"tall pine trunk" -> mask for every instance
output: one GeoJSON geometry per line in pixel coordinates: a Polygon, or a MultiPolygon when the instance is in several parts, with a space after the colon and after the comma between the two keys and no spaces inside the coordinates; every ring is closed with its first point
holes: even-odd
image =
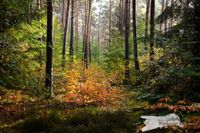
{"type": "Polygon", "coordinates": [[[76,13],[75,18],[75,50],[76,56],[78,54],[78,50],[79,36],[79,28],[78,30],[79,26],[79,0],[76,0],[76,4],[75,9],[76,13]]]}
{"type": "Polygon", "coordinates": [[[100,13],[98,15],[98,35],[97,40],[98,54],[98,64],[100,60],[100,30],[101,18],[101,14],[100,14],[102,10],[102,3],[101,1],[100,8],[100,13]]]}
{"type": "Polygon", "coordinates": [[[62,56],[62,66],[65,67],[66,55],[66,48],[67,36],[68,22],[69,12],[70,0],[67,0],[67,8],[65,22],[64,32],[63,41],[62,56]]]}
{"type": "Polygon", "coordinates": [[[66,27],[65,26],[65,22],[66,16],[65,17],[66,11],[66,0],[62,0],[62,19],[61,17],[62,24],[62,28],[66,27]]]}
{"type": "MultiPolygon", "coordinates": [[[[173,16],[174,18],[173,12],[170,20],[170,24],[169,28],[170,26],[170,30],[172,30],[173,24],[173,16]]],[[[171,0],[171,5],[173,11],[174,9],[174,0],[171,0]]]]}
{"type": "Polygon", "coordinates": [[[84,59],[88,59],[85,57],[87,56],[86,53],[85,49],[87,49],[86,46],[86,42],[87,28],[87,0],[85,0],[84,4],[85,2],[85,17],[84,28],[83,41],[83,51],[82,49],[83,53],[83,60],[84,66],[85,68],[85,64],[86,60],[84,59]]]}
{"type": "Polygon", "coordinates": [[[109,15],[109,47],[111,44],[111,28],[112,24],[111,26],[112,13],[112,0],[110,0],[110,4],[109,15]]]}
{"type": "Polygon", "coordinates": [[[146,12],[145,25],[145,32],[144,43],[144,47],[146,48],[144,48],[147,52],[148,47],[147,49],[148,35],[148,31],[149,17],[149,8],[150,0],[146,0],[146,12]]]}
{"type": "MultiPolygon", "coordinates": [[[[168,27],[167,23],[168,25],[168,20],[166,18],[165,23],[165,34],[167,31],[168,27]]],[[[165,6],[165,10],[168,6],[168,0],[166,0],[165,6]]]]}
{"type": "Polygon", "coordinates": [[[121,35],[125,34],[124,33],[124,29],[125,25],[124,21],[125,23],[125,1],[124,0],[120,0],[119,7],[119,30],[121,35]]]}
{"type": "MultiPolygon", "coordinates": [[[[92,45],[91,41],[91,37],[92,23],[91,25],[92,21],[91,23],[92,19],[92,13],[90,13],[91,15],[90,14],[89,25],[88,38],[89,55],[89,63],[93,62],[92,61],[92,48],[91,43],[92,45]]],[[[90,12],[91,12],[91,11],[90,10],[90,12]]]]}
{"type": "Polygon", "coordinates": [[[88,2],[89,6],[88,4],[88,14],[85,16],[87,17],[86,20],[86,30],[85,28],[86,32],[85,38],[84,41],[85,39],[85,43],[84,58],[84,63],[86,70],[88,67],[88,65],[89,61],[88,63],[89,49],[89,39],[88,41],[89,37],[88,38],[89,34],[89,29],[90,21],[91,7],[92,0],[89,0],[89,4],[88,2]]]}
{"type": "Polygon", "coordinates": [[[155,55],[154,50],[154,29],[155,25],[154,24],[155,10],[155,0],[151,0],[151,6],[150,21],[150,61],[153,61],[154,59],[154,53],[155,55]]]}
{"type": "Polygon", "coordinates": [[[73,63],[74,53],[74,0],[71,0],[71,28],[70,43],[69,55],[70,57],[70,63],[73,63]]]}
{"type": "Polygon", "coordinates": [[[198,1],[199,0],[194,0],[194,17],[195,15],[194,20],[194,30],[195,36],[194,34],[195,45],[193,45],[197,47],[193,49],[195,50],[192,52],[194,56],[196,59],[194,60],[194,64],[198,69],[199,67],[198,71],[200,68],[200,51],[199,53],[200,49],[200,5],[198,1]]]}
{"type": "Polygon", "coordinates": [[[129,34],[130,26],[129,11],[130,13],[129,8],[129,0],[125,0],[125,84],[128,84],[130,80],[129,64],[129,34]]]}
{"type": "Polygon", "coordinates": [[[133,24],[132,22],[133,30],[133,36],[134,50],[134,56],[135,70],[138,71],[141,69],[139,67],[138,54],[137,40],[136,25],[136,0],[132,0],[132,14],[133,24]]]}
{"type": "Polygon", "coordinates": [[[53,47],[53,32],[52,34],[53,28],[53,4],[52,0],[47,0],[47,39],[46,56],[46,74],[45,85],[46,89],[51,93],[49,93],[50,95],[48,96],[52,97],[53,95],[53,91],[52,84],[53,81],[52,72],[53,74],[52,69],[52,63],[53,47]]]}
{"type": "MultiPolygon", "coordinates": [[[[162,0],[162,4],[161,13],[164,11],[165,1],[166,0],[162,0]]],[[[162,32],[162,30],[163,18],[162,19],[162,23],[160,25],[160,32],[162,32]]]]}

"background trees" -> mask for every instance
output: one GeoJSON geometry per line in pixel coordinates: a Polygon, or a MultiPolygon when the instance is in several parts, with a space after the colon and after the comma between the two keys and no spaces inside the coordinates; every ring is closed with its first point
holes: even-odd
{"type": "Polygon", "coordinates": [[[105,1],[89,0],[74,1],[68,0],[64,1],[56,0],[52,3],[54,9],[52,13],[47,12],[46,8],[50,6],[44,1],[40,0],[34,1],[30,0],[20,3],[13,1],[5,1],[1,3],[1,41],[0,43],[3,50],[1,53],[1,76],[1,84],[6,85],[25,88],[33,85],[50,86],[52,71],[54,71],[55,83],[64,75],[66,70],[73,70],[66,65],[72,62],[75,64],[80,63],[85,68],[89,68],[97,63],[108,75],[115,75],[119,85],[129,80],[131,84],[135,84],[137,78],[145,85],[157,90],[164,87],[167,91],[178,90],[176,84],[183,81],[188,84],[179,88],[184,88],[181,92],[187,91],[191,93],[188,86],[195,82],[194,89],[198,84],[198,49],[198,39],[199,33],[198,28],[198,15],[194,16],[193,14],[198,14],[198,3],[194,0],[190,0],[186,2],[176,1],[159,1],[155,0],[149,1],[121,0],[114,1],[110,0],[105,1]],[[152,69],[156,71],[150,72],[149,68],[149,59],[152,69]],[[135,71],[140,70],[136,78],[135,71]],[[52,21],[50,18],[52,14],[54,14],[52,21]],[[54,47],[52,47],[52,40],[54,40],[54,47]],[[60,68],[61,63],[63,67],[61,72],[60,68]],[[46,70],[44,65],[47,61],[46,70]],[[134,45],[129,45],[132,41],[134,45]],[[55,70],[52,70],[53,64],[55,70]],[[70,42],[68,46],[66,42],[70,42]],[[48,43],[46,47],[44,43],[48,43]],[[41,72],[39,76],[37,72],[41,72]],[[30,68],[27,71],[26,67],[30,68]],[[52,23],[53,27],[49,25],[52,23]],[[142,75],[147,73],[149,75],[142,75]]]}

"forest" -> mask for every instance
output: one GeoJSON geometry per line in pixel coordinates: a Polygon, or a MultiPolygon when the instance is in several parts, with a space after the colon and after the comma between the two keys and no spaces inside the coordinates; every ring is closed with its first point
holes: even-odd
{"type": "Polygon", "coordinates": [[[141,132],[158,133],[200,133],[200,0],[0,0],[0,132],[5,133],[137,133],[141,132]]]}

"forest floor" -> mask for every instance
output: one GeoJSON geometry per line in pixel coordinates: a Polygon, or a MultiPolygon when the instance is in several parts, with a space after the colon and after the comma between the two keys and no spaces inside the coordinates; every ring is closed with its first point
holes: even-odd
{"type": "MultiPolygon", "coordinates": [[[[175,113],[179,115],[184,123],[184,128],[172,127],[165,129],[159,129],[151,131],[153,132],[172,132],[176,133],[180,132],[196,132],[200,131],[200,104],[184,100],[173,101],[168,97],[159,99],[157,102],[151,103],[147,100],[141,100],[137,97],[140,92],[133,91],[130,87],[119,85],[113,85],[116,77],[112,75],[109,78],[103,71],[97,67],[93,67],[83,73],[80,69],[75,69],[74,71],[66,72],[62,79],[55,81],[55,97],[51,99],[46,99],[36,95],[30,95],[29,91],[25,90],[9,90],[4,87],[1,87],[0,105],[0,131],[5,132],[47,132],[58,133],[62,132],[77,133],[128,133],[139,132],[144,125],[140,115],[165,115],[171,113],[175,113]]],[[[43,93],[38,91],[38,95],[43,93]]]]}

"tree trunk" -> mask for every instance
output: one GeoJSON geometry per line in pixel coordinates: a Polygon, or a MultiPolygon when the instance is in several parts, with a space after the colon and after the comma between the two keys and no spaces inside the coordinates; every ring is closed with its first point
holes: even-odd
{"type": "Polygon", "coordinates": [[[78,51],[78,46],[79,38],[79,34],[78,30],[79,24],[78,19],[79,21],[79,7],[78,3],[79,5],[78,1],[80,0],[76,0],[76,4],[75,8],[76,10],[75,23],[75,52],[77,55],[78,51]]]}
{"type": "Polygon", "coordinates": [[[91,2],[93,1],[89,0],[89,1],[88,5],[89,3],[88,8],[88,15],[85,16],[87,16],[86,23],[86,29],[85,42],[85,46],[84,59],[84,63],[86,70],[88,67],[88,61],[89,47],[89,39],[88,41],[89,31],[90,18],[91,10],[91,2]]]}
{"type": "Polygon", "coordinates": [[[69,12],[70,0],[67,0],[67,7],[66,14],[65,23],[64,32],[63,41],[62,56],[62,66],[65,67],[66,55],[66,48],[67,36],[68,22],[69,12]]]}
{"type": "Polygon", "coordinates": [[[100,30],[101,18],[101,14],[100,14],[102,10],[102,1],[100,7],[100,12],[98,18],[99,19],[98,22],[98,35],[97,40],[98,54],[98,64],[100,60],[100,30]]]}
{"type": "Polygon", "coordinates": [[[119,30],[121,35],[122,33],[122,0],[120,0],[119,5],[119,14],[117,15],[119,15],[118,19],[119,23],[119,30]]]}
{"type": "MultiPolygon", "coordinates": [[[[192,53],[195,59],[194,58],[193,64],[197,69],[198,67],[197,71],[200,71],[200,51],[199,53],[200,49],[200,5],[198,0],[194,0],[194,33],[193,31],[194,35],[194,41],[195,43],[193,45],[194,48],[192,49],[192,53]]],[[[198,79],[200,78],[197,75],[198,79]]]]}
{"type": "Polygon", "coordinates": [[[52,69],[52,63],[53,47],[53,32],[52,34],[53,28],[53,5],[52,0],[47,0],[47,40],[46,57],[46,74],[45,85],[46,89],[51,93],[49,93],[50,95],[48,96],[52,97],[53,95],[53,90],[52,85],[53,83],[52,72],[53,74],[52,69]]]}
{"type": "Polygon", "coordinates": [[[66,0],[62,0],[62,20],[61,18],[62,24],[62,28],[66,27],[65,26],[65,24],[66,14],[65,16],[66,12],[66,0]]]}
{"type": "Polygon", "coordinates": [[[148,34],[148,30],[149,18],[149,6],[150,0],[146,0],[146,13],[145,26],[145,32],[144,45],[145,49],[144,47],[145,51],[147,51],[148,47],[147,49],[148,34]]]}
{"type": "Polygon", "coordinates": [[[150,61],[153,61],[154,59],[154,24],[155,10],[155,0],[151,0],[151,6],[150,21],[150,61]]]}
{"type": "Polygon", "coordinates": [[[112,0],[110,0],[110,4],[109,15],[109,47],[111,44],[111,26],[112,12],[112,0]]]}
{"type": "MultiPolygon", "coordinates": [[[[166,18],[165,23],[165,34],[167,31],[168,27],[167,22],[168,24],[168,20],[166,18]]],[[[168,0],[166,0],[165,9],[168,7],[168,0]]]]}
{"type": "Polygon", "coordinates": [[[87,0],[85,0],[85,16],[84,29],[83,42],[83,58],[84,66],[85,68],[85,64],[86,60],[84,59],[87,59],[86,55],[87,57],[85,49],[87,49],[86,46],[86,42],[87,28],[87,0]]]}
{"type": "MultiPolygon", "coordinates": [[[[162,0],[162,4],[161,13],[163,13],[165,4],[165,0],[162,0]]],[[[160,32],[162,32],[162,25],[163,23],[161,23],[160,26],[160,32]]],[[[162,17],[162,22],[163,22],[163,18],[162,17]]]]}
{"type": "Polygon", "coordinates": [[[125,7],[123,6],[125,6],[124,2],[126,2],[124,0],[120,0],[119,7],[119,30],[121,35],[125,34],[124,33],[124,31],[125,23],[124,25],[125,17],[124,19],[125,13],[125,7]]]}
{"type": "Polygon", "coordinates": [[[91,46],[91,41],[89,39],[89,61],[91,64],[92,60],[92,54],[91,51],[92,53],[91,46]]]}
{"type": "Polygon", "coordinates": [[[122,34],[124,34],[125,30],[125,16],[126,12],[125,5],[125,0],[122,0],[122,8],[121,15],[122,27],[121,26],[122,30],[122,34]]]}
{"type": "Polygon", "coordinates": [[[129,11],[129,0],[125,0],[125,84],[128,84],[130,80],[129,65],[129,34],[130,26],[129,11]]]}
{"type": "Polygon", "coordinates": [[[139,66],[138,55],[137,40],[136,24],[136,0],[132,0],[132,15],[133,19],[132,17],[133,21],[133,36],[134,50],[134,56],[135,70],[138,71],[140,70],[139,66]]]}
{"type": "MultiPolygon", "coordinates": [[[[93,62],[92,61],[92,55],[91,51],[92,53],[91,44],[91,28],[93,27],[91,27],[92,13],[90,13],[91,15],[90,14],[89,25],[88,37],[88,41],[89,53],[89,63],[93,62]]],[[[91,12],[91,11],[90,10],[90,12],[91,12]]]]}
{"type": "MultiPolygon", "coordinates": [[[[169,25],[170,29],[171,30],[172,30],[173,24],[173,16],[174,18],[173,13],[175,11],[172,11],[172,14],[170,22],[170,27],[169,25]]],[[[174,8],[174,0],[171,0],[171,6],[173,10],[174,8]]]]}
{"type": "Polygon", "coordinates": [[[73,58],[74,54],[74,0],[71,0],[71,29],[70,44],[69,54],[70,58],[70,63],[73,63],[73,60],[74,56],[73,58]]]}

